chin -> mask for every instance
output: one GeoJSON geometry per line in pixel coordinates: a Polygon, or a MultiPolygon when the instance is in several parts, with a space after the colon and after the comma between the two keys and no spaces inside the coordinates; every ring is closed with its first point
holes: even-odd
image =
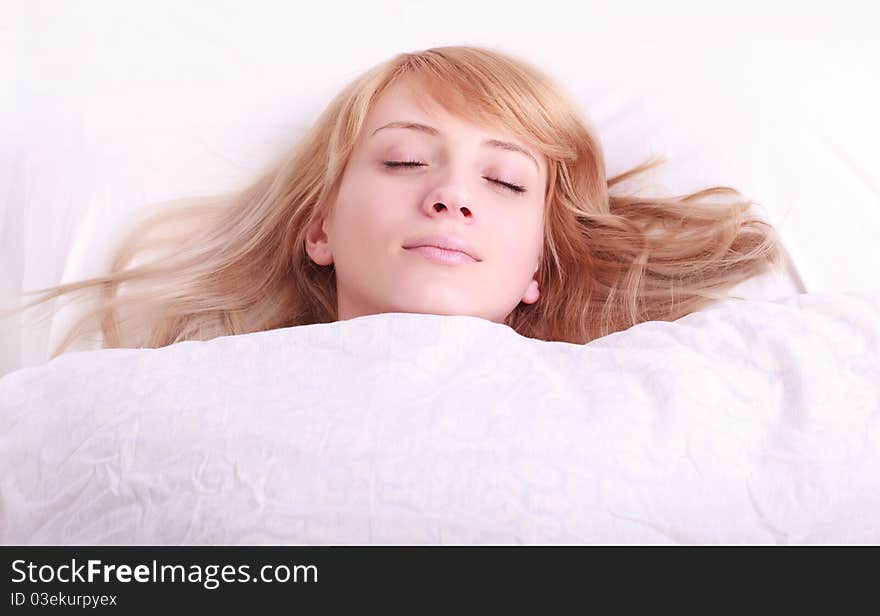
{"type": "Polygon", "coordinates": [[[420,302],[410,302],[405,305],[406,306],[396,311],[405,312],[453,316],[475,316],[473,310],[454,302],[428,301],[422,301],[420,302]]]}

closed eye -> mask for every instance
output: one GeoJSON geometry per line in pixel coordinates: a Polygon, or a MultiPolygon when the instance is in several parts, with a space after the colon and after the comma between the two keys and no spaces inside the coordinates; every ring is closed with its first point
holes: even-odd
{"type": "MultiPolygon", "coordinates": [[[[427,165],[419,161],[384,161],[384,166],[391,168],[411,168],[425,166],[427,165]]],[[[488,180],[504,187],[515,193],[521,194],[527,192],[527,189],[523,186],[503,181],[496,178],[484,177],[488,180]]]]}

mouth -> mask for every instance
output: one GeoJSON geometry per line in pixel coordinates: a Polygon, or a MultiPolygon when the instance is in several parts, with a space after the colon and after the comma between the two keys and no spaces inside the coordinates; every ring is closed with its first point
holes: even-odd
{"type": "Polygon", "coordinates": [[[434,246],[427,245],[425,246],[418,246],[405,248],[406,251],[419,254],[430,261],[441,264],[452,265],[457,265],[477,262],[478,261],[466,253],[461,251],[446,249],[434,246]]]}
{"type": "Polygon", "coordinates": [[[456,235],[441,233],[435,233],[413,238],[402,245],[404,249],[416,251],[426,257],[440,262],[453,263],[470,263],[482,260],[476,249],[466,238],[456,235]]]}

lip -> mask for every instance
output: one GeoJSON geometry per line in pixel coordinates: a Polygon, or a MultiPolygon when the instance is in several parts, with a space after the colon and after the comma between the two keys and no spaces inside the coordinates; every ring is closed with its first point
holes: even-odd
{"type": "Polygon", "coordinates": [[[433,255],[438,258],[452,262],[476,262],[482,260],[470,243],[460,237],[445,235],[428,235],[412,239],[403,244],[404,249],[428,248],[441,249],[441,250],[430,250],[418,251],[427,256],[433,255]],[[468,260],[462,261],[460,256],[456,256],[456,253],[464,256],[468,260]]]}
{"type": "Polygon", "coordinates": [[[467,254],[459,251],[448,250],[432,246],[421,246],[405,249],[411,252],[416,252],[430,260],[439,263],[451,265],[474,263],[477,261],[467,254]]]}

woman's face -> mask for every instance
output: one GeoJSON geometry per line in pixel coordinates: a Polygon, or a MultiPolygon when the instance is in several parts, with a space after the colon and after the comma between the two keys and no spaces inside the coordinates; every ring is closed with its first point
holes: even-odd
{"type": "Polygon", "coordinates": [[[404,83],[386,91],[371,109],[343,176],[330,216],[308,229],[307,253],[319,265],[335,264],[339,320],[387,312],[401,312],[474,316],[501,323],[520,302],[535,303],[540,295],[535,275],[540,261],[547,168],[544,158],[511,136],[490,127],[471,125],[451,116],[438,107],[420,107],[404,83]],[[460,240],[472,256],[417,245],[440,243],[435,236],[460,240]],[[411,166],[392,166],[390,163],[411,162],[411,166]]]}

